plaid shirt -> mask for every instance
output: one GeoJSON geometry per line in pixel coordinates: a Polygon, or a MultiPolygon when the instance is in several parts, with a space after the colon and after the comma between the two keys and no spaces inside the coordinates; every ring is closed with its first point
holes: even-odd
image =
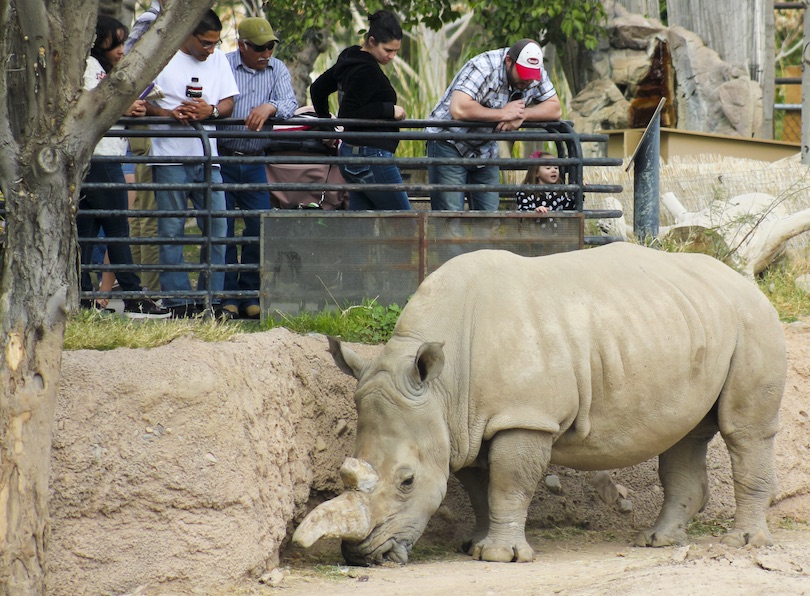
{"type": "MultiPolygon", "coordinates": [[[[483,53],[469,60],[457,74],[429,116],[430,119],[451,120],[450,107],[451,96],[456,91],[460,91],[468,95],[484,107],[498,109],[502,108],[509,102],[510,90],[504,61],[509,48],[503,48],[483,53]]],[[[487,158],[498,158],[497,141],[463,140],[449,140],[464,158],[482,157],[487,158]]],[[[556,95],[556,91],[545,70],[541,64],[541,82],[533,81],[530,87],[521,93],[527,106],[534,103],[540,103],[556,95]]],[[[425,132],[453,132],[460,135],[469,132],[494,132],[494,124],[492,128],[441,127],[427,127],[425,132]]]]}

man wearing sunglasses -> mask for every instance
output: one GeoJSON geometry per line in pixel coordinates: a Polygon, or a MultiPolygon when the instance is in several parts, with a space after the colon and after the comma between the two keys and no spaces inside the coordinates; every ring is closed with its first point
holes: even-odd
{"type": "MultiPolygon", "coordinates": [[[[235,98],[239,93],[232,71],[223,53],[217,49],[223,25],[214,11],[209,10],[194,31],[186,40],[155,81],[166,97],[147,103],[147,115],[173,118],[179,124],[169,125],[153,125],[153,129],[174,130],[187,130],[189,122],[203,122],[206,129],[213,129],[212,120],[231,115],[235,98]]],[[[153,164],[153,181],[162,184],[185,184],[206,182],[203,159],[198,162],[177,163],[163,162],[153,164]]],[[[149,154],[162,157],[204,156],[203,140],[193,137],[154,137],[149,154]]],[[[180,211],[188,208],[189,197],[195,209],[207,209],[205,190],[166,189],[155,192],[158,211],[180,211]]],[[[210,259],[213,266],[225,263],[225,244],[216,241],[227,235],[226,219],[218,217],[208,220],[202,217],[197,219],[200,228],[214,239],[210,259]]],[[[181,270],[160,271],[161,290],[190,293],[191,287],[188,272],[181,270]]],[[[162,300],[175,317],[197,316],[201,310],[198,304],[181,297],[173,297],[162,300]]],[[[184,236],[185,217],[165,217],[158,220],[158,236],[164,238],[180,238],[184,236]]],[[[184,265],[183,244],[162,244],[160,248],[160,265],[184,265]]],[[[210,210],[225,211],[225,199],[223,191],[212,191],[210,210]]],[[[224,287],[224,272],[218,271],[211,274],[212,291],[221,292],[224,287]]],[[[214,164],[210,180],[215,184],[223,182],[218,164],[214,164]]],[[[210,155],[217,156],[217,139],[210,139],[210,155]]],[[[198,288],[205,289],[206,277],[201,274],[198,288]]],[[[217,307],[214,314],[228,318],[228,314],[217,307]]],[[[201,262],[205,255],[201,250],[201,262]]]]}
{"type": "MultiPolygon", "coordinates": [[[[226,55],[240,92],[235,99],[232,117],[245,120],[245,126],[220,126],[219,130],[261,131],[268,120],[274,118],[284,119],[292,117],[298,105],[292,86],[290,73],[284,63],[273,57],[273,51],[279,40],[268,20],[259,17],[243,18],[238,27],[238,50],[226,55]]],[[[260,247],[255,244],[241,244],[241,264],[257,266],[255,270],[225,273],[225,291],[258,291],[260,282],[258,268],[260,247]]],[[[266,164],[240,162],[237,158],[221,165],[224,183],[245,184],[267,184],[266,164]]],[[[262,156],[270,138],[257,136],[249,138],[219,138],[219,153],[223,156],[238,158],[262,156]]],[[[261,190],[226,191],[226,209],[244,211],[267,210],[271,208],[269,191],[261,190]]],[[[260,315],[258,298],[224,298],[222,307],[235,317],[258,319],[260,315]]],[[[246,216],[243,237],[259,237],[260,221],[259,216],[246,216]]],[[[225,255],[227,264],[238,264],[237,245],[228,244],[225,255]]],[[[234,219],[230,217],[227,221],[227,236],[234,238],[234,219]]]]}

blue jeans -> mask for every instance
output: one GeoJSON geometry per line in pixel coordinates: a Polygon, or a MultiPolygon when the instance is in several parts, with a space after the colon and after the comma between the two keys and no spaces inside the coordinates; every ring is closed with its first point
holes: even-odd
{"type": "MultiPolygon", "coordinates": [[[[200,164],[184,164],[182,165],[157,165],[152,168],[155,183],[175,184],[199,182],[204,182],[204,166],[200,164]]],[[[205,192],[200,190],[157,190],[155,194],[158,211],[177,211],[187,209],[189,197],[195,209],[205,209],[205,192]]],[[[161,290],[166,291],[191,291],[188,271],[160,271],[161,290]]],[[[180,238],[184,237],[185,218],[181,217],[158,218],[158,236],[164,238],[180,238]]],[[[225,237],[227,232],[226,219],[219,217],[211,219],[210,231],[205,217],[198,217],[197,222],[204,236],[209,233],[213,240],[225,237]]],[[[160,245],[160,265],[184,265],[183,245],[160,245]]],[[[210,261],[212,265],[223,265],[225,261],[225,245],[214,243],[211,249],[210,261]]],[[[211,211],[225,211],[225,199],[223,191],[212,191],[211,211]]],[[[217,292],[222,291],[224,287],[224,271],[216,271],[211,273],[211,290],[217,292]]],[[[188,304],[189,300],[178,298],[168,298],[163,300],[164,306],[170,307],[188,304]]],[[[211,183],[222,183],[222,177],[218,167],[212,169],[211,183]]],[[[207,275],[201,274],[199,278],[198,289],[206,289],[207,275]]],[[[204,262],[206,255],[205,247],[201,247],[200,262],[204,262]]]]}
{"type": "MultiPolygon", "coordinates": [[[[349,210],[410,210],[411,206],[406,192],[402,191],[380,190],[370,191],[349,191],[349,210]]],[[[345,180],[351,183],[382,184],[402,184],[401,174],[397,166],[393,164],[380,165],[374,164],[341,164],[340,170],[345,180]]],[[[393,153],[382,149],[368,146],[354,146],[343,142],[340,147],[339,154],[343,157],[393,157],[393,153]]]]}
{"type": "MultiPolygon", "coordinates": [[[[121,214],[112,216],[89,216],[77,218],[77,232],[80,237],[96,238],[102,229],[106,238],[129,238],[128,216],[121,214]]],[[[94,190],[82,190],[78,208],[83,214],[95,210],[124,210],[128,208],[127,190],[123,189],[98,189],[94,190]]],[[[91,163],[85,182],[112,183],[125,183],[121,163],[91,163]]],[[[132,265],[133,261],[130,244],[111,243],[106,246],[110,263],[116,265],[132,265]]],[[[116,277],[121,288],[126,291],[141,291],[140,278],[132,271],[116,271],[116,277]]],[[[90,265],[93,261],[93,252],[97,244],[85,242],[80,245],[82,265],[90,265]]],[[[89,271],[82,271],[80,278],[82,291],[92,291],[93,287],[89,271]]]]}
{"type": "MultiPolygon", "coordinates": [[[[256,265],[256,270],[225,273],[224,286],[225,291],[249,290],[256,291],[260,289],[260,275],[258,269],[260,258],[260,246],[256,244],[241,244],[241,265],[256,265]]],[[[271,210],[269,191],[263,190],[241,190],[225,192],[226,208],[229,210],[271,210]]],[[[224,164],[220,167],[224,183],[267,184],[266,170],[264,164],[224,164]]],[[[260,233],[260,216],[244,217],[245,226],[242,237],[258,237],[260,233]]],[[[227,245],[225,253],[225,262],[230,265],[239,263],[236,245],[227,245]]],[[[258,298],[253,298],[241,300],[236,298],[224,298],[223,304],[243,305],[243,308],[252,305],[258,305],[258,298]]],[[[234,230],[235,218],[227,218],[227,236],[232,239],[235,234],[234,230]]]]}
{"type": "MultiPolygon", "coordinates": [[[[498,166],[454,165],[436,165],[428,165],[428,178],[430,184],[460,185],[467,184],[500,184],[500,170],[498,166]]],[[[430,191],[431,210],[456,211],[464,211],[465,191],[430,191]]],[[[470,210],[497,211],[499,204],[499,193],[495,191],[467,191],[470,210]]],[[[459,158],[463,157],[454,146],[446,142],[428,140],[427,145],[427,158],[459,158]]]]}

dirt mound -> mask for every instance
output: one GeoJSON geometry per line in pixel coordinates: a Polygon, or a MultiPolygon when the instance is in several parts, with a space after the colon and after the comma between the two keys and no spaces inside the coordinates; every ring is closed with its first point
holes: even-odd
{"type": "MultiPolygon", "coordinates": [[[[352,396],[354,381],[335,368],[322,336],[300,336],[278,329],[213,345],[186,338],[153,350],[80,351],[64,353],[62,385],[55,423],[51,478],[50,592],[54,594],[122,593],[155,588],[184,591],[197,587],[207,591],[247,577],[256,577],[277,565],[287,536],[311,505],[341,491],[337,469],[354,444],[355,417],[352,396]]],[[[615,481],[628,488],[633,510],[628,514],[600,501],[587,480],[591,476],[557,467],[549,471],[560,476],[563,494],[553,494],[541,487],[531,508],[528,528],[570,524],[597,529],[639,527],[652,523],[662,498],[653,461],[611,474],[615,481]]],[[[773,516],[810,519],[810,403],[810,333],[803,323],[786,327],[790,368],[777,444],[778,473],[781,486],[773,516]]],[[[469,503],[453,480],[446,500],[423,537],[423,541],[458,541],[472,524],[469,503]]],[[[734,509],[728,459],[721,441],[712,443],[710,461],[713,494],[705,516],[731,516],[734,509]]],[[[369,358],[381,348],[355,345],[354,350],[369,358]]]]}

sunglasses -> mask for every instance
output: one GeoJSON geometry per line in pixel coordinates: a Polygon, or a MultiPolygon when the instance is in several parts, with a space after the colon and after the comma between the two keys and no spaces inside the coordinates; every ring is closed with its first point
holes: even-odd
{"type": "Polygon", "coordinates": [[[220,40],[214,42],[202,40],[198,35],[195,35],[195,36],[200,44],[204,49],[209,49],[218,46],[223,42],[220,40]]]}
{"type": "Polygon", "coordinates": [[[276,41],[272,41],[264,45],[257,45],[245,40],[242,40],[245,44],[247,46],[257,53],[261,53],[267,50],[273,50],[277,43],[276,41]]]}

